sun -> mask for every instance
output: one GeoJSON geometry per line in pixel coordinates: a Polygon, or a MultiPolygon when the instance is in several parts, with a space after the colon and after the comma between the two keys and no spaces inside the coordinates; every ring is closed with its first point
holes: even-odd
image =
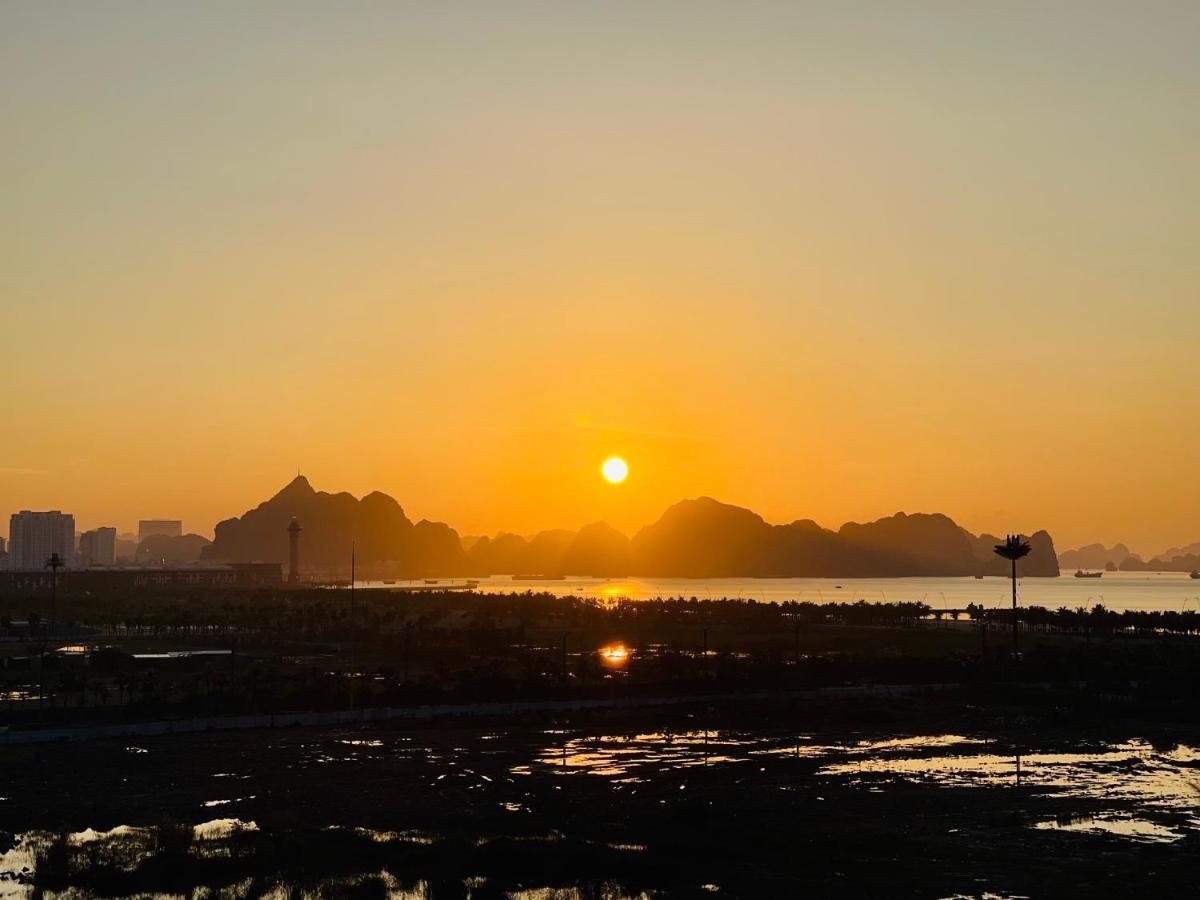
{"type": "Polygon", "coordinates": [[[605,460],[601,467],[601,471],[605,479],[610,483],[617,484],[625,481],[628,475],[628,465],[622,458],[614,456],[605,460]]]}

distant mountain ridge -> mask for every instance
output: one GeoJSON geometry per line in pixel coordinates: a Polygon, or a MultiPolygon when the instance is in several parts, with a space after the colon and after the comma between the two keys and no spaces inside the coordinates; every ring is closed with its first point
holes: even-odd
{"type": "Polygon", "coordinates": [[[1101,543],[1095,543],[1073,550],[1067,550],[1058,554],[1059,565],[1065,569],[1102,569],[1121,566],[1128,558],[1140,558],[1121,542],[1110,548],[1105,548],[1101,543]]]}
{"type": "MultiPolygon", "coordinates": [[[[867,524],[847,523],[835,532],[804,519],[785,525],[771,525],[751,511],[704,497],[675,504],[655,523],[642,529],[631,541],[632,559],[635,574],[695,577],[863,577],[960,576],[980,574],[1005,574],[1007,562],[995,556],[992,549],[1001,539],[990,534],[975,536],[942,514],[897,514],[867,524]]],[[[1041,530],[1030,537],[1032,552],[1020,565],[1023,575],[1054,576],[1060,574],[1050,535],[1041,530]]]]}
{"type": "Polygon", "coordinates": [[[1177,557],[1194,556],[1200,556],[1200,542],[1195,542],[1182,547],[1174,547],[1157,554],[1155,558],[1165,560],[1170,560],[1177,557]]]}
{"type": "Polygon", "coordinates": [[[1200,569],[1200,541],[1183,547],[1174,547],[1147,560],[1135,553],[1121,542],[1108,549],[1098,543],[1087,545],[1076,550],[1063,551],[1058,557],[1060,566],[1064,569],[1106,569],[1110,571],[1195,571],[1200,569]]]}
{"type": "MultiPolygon", "coordinates": [[[[868,523],[847,523],[834,532],[806,519],[774,526],[752,511],[704,497],[678,502],[630,538],[601,521],[576,531],[548,530],[528,538],[506,533],[462,541],[456,531],[444,523],[410,521],[396,500],[377,491],[358,499],[349,494],[317,492],[301,475],[275,495],[244,514],[218,523],[213,543],[204,548],[204,558],[237,562],[287,560],[289,523],[294,516],[302,524],[301,560],[303,569],[346,570],[353,546],[359,564],[402,577],[529,574],[554,575],[697,577],[873,577],[1007,575],[1007,563],[992,553],[1000,538],[991,534],[973,535],[943,514],[897,514],[868,523]]],[[[1021,564],[1022,575],[1058,576],[1058,562],[1050,535],[1041,530],[1028,537],[1033,551],[1021,564]]]]}
{"type": "Polygon", "coordinates": [[[1168,559],[1157,557],[1149,561],[1145,561],[1132,557],[1124,561],[1119,568],[1123,571],[1146,571],[1183,572],[1200,571],[1200,554],[1181,554],[1168,559]]]}

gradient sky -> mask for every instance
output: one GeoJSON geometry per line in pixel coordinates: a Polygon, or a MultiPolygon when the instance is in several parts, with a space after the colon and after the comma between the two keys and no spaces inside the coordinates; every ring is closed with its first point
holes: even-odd
{"type": "Polygon", "coordinates": [[[200,533],[273,493],[301,468],[319,489],[391,492],[413,517],[446,520],[464,533],[576,526],[602,517],[630,532],[682,497],[706,494],[753,508],[774,522],[809,516],[828,526],[903,511],[944,511],[974,530],[1052,530],[1060,547],[1120,539],[1145,552],[1200,538],[1200,176],[1200,3],[1085,2],[575,3],[8,3],[0,4],[0,339],[5,367],[0,509],[65,508],[82,528],[176,515],[200,533]],[[606,486],[597,467],[610,452],[630,460],[630,481],[606,486]]]}

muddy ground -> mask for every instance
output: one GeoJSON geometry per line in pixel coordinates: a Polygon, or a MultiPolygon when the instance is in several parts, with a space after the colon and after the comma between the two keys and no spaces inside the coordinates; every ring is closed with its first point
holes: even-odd
{"type": "Polygon", "coordinates": [[[240,732],[0,749],[0,830],[12,835],[9,846],[76,833],[34,873],[9,877],[53,891],[69,885],[91,895],[179,894],[228,886],[232,895],[386,896],[407,889],[425,897],[555,896],[518,892],[560,888],[563,896],[986,896],[1190,896],[1200,838],[1200,774],[1200,729],[1185,723],[1138,718],[1136,709],[1067,706],[966,691],[902,700],[768,701],[594,713],[563,719],[397,723],[349,729],[240,732]],[[154,833],[216,820],[246,823],[231,834],[172,849],[154,833]]]}

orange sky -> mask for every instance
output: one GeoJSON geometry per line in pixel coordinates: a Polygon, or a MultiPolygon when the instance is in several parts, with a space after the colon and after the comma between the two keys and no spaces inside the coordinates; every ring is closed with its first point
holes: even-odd
{"type": "Polygon", "coordinates": [[[7,176],[0,237],[6,428],[0,446],[0,513],[28,507],[73,510],[81,528],[176,515],[201,534],[281,487],[300,467],[319,489],[391,492],[413,517],[446,520],[464,533],[577,526],[601,517],[630,532],[680,498],[707,494],[756,509],[774,522],[809,516],[828,526],[903,511],[944,511],[974,530],[1050,529],[1061,546],[1122,540],[1144,553],[1200,538],[1200,382],[1195,373],[1200,214],[1197,7],[1018,3],[985,11],[975,4],[711,4],[700,2],[406,9],[309,5],[8,5],[0,13],[0,161],[7,176]],[[601,481],[597,466],[611,452],[630,460],[631,479],[617,488],[601,481]]]}

